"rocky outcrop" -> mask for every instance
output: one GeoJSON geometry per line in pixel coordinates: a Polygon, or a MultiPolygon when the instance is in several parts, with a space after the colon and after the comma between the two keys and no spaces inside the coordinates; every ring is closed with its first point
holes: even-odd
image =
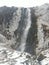
{"type": "Polygon", "coordinates": [[[38,48],[37,46],[38,49],[36,50],[40,50],[38,51],[43,50],[44,50],[44,49],[49,47],[48,45],[49,43],[49,31],[48,33],[49,29],[49,5],[47,4],[43,5],[41,7],[37,7],[36,10],[35,15],[36,13],[37,19],[38,32],[37,34],[38,36],[38,48]],[[42,50],[42,48],[43,48],[43,49],[42,50]]]}
{"type": "MultiPolygon", "coordinates": [[[[36,10],[35,15],[37,16],[37,20],[38,32],[37,34],[38,38],[38,42],[36,50],[36,53],[39,57],[43,50],[44,51],[47,49],[48,50],[49,49],[49,4],[45,4],[45,5],[40,6],[42,7],[37,7],[36,10]]],[[[42,65],[49,65],[49,58],[46,56],[46,57],[45,56],[44,54],[42,54],[45,58],[42,59],[43,60],[40,60],[41,64],[42,65]]],[[[49,53],[48,52],[47,50],[46,54],[47,56],[47,53],[49,57],[49,53]]],[[[40,59],[42,58],[42,55],[41,57],[40,59]]],[[[45,52],[42,52],[44,53],[45,53],[45,52]]]]}

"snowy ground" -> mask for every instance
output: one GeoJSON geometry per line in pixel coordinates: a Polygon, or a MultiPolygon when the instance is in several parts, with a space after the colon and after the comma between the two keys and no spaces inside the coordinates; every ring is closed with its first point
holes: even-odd
{"type": "Polygon", "coordinates": [[[49,49],[48,49],[44,51],[42,51],[42,53],[46,58],[41,61],[41,65],[49,65],[49,49]]]}
{"type": "Polygon", "coordinates": [[[19,51],[15,51],[7,50],[9,49],[2,47],[4,48],[0,47],[0,65],[31,65],[32,63],[31,59],[31,55],[30,54],[23,52],[25,53],[17,52],[19,51]]]}

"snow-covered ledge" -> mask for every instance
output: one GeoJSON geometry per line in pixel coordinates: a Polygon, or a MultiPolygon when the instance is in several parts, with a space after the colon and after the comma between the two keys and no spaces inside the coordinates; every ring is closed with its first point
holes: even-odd
{"type": "Polygon", "coordinates": [[[32,59],[30,54],[24,52],[22,53],[18,51],[14,50],[10,50],[4,47],[0,47],[0,65],[32,65],[32,59]]]}

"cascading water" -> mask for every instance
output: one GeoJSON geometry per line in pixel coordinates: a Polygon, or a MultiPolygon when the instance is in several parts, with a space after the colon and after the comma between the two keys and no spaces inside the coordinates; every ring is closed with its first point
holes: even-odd
{"type": "Polygon", "coordinates": [[[37,29],[36,21],[37,23],[36,18],[36,17],[34,13],[35,12],[33,8],[32,10],[29,8],[20,8],[19,10],[18,8],[14,14],[13,19],[12,17],[12,21],[9,28],[11,30],[9,30],[11,34],[12,38],[11,37],[10,43],[14,43],[11,45],[12,48],[17,50],[18,51],[25,52],[29,52],[27,53],[33,54],[35,50],[31,48],[34,48],[32,47],[36,48],[36,41],[34,40],[37,40],[37,31],[36,33],[37,29]],[[33,12],[32,13],[32,11],[33,11],[33,12]],[[35,37],[35,35],[36,35],[36,36],[35,37]],[[13,45],[14,45],[14,46],[13,47],[13,45]]]}
{"type": "Polygon", "coordinates": [[[31,25],[31,20],[30,15],[31,17],[30,10],[31,9],[26,9],[26,12],[24,13],[26,17],[25,18],[23,22],[25,21],[25,25],[23,33],[21,37],[21,43],[19,47],[19,48],[22,53],[25,49],[26,41],[28,32],[31,25]]]}

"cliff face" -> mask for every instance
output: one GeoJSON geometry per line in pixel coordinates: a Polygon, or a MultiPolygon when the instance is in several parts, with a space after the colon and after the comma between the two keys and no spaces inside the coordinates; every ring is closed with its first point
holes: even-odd
{"type": "Polygon", "coordinates": [[[37,7],[36,12],[35,13],[37,17],[37,21],[38,31],[37,35],[38,37],[38,45],[37,50],[44,50],[44,49],[49,48],[49,5],[47,4],[44,5],[40,7],[37,7]],[[43,48],[43,49],[42,49],[42,48],[43,48]]]}
{"type": "Polygon", "coordinates": [[[49,50],[49,4],[42,5],[41,7],[38,7],[36,9],[35,15],[37,16],[37,26],[38,26],[38,33],[37,33],[37,36],[38,36],[38,44],[37,44],[36,53],[37,55],[39,55],[39,59],[38,60],[41,61],[41,65],[45,65],[48,64],[49,65],[49,61],[48,60],[49,59],[48,56],[49,56],[48,50],[49,50]],[[41,55],[43,53],[43,55],[45,56],[45,59],[41,55]],[[42,57],[43,59],[41,59],[42,57]],[[47,59],[47,62],[46,59],[47,59]],[[42,52],[42,51],[44,51],[42,52]],[[45,54],[45,55],[44,54],[45,54]],[[47,57],[47,58],[46,57],[47,57]]]}
{"type": "MultiPolygon", "coordinates": [[[[5,48],[8,44],[8,48],[9,48],[20,51],[24,52],[22,51],[27,52],[34,55],[35,53],[36,55],[35,48],[36,50],[37,38],[37,27],[36,23],[37,25],[37,20],[35,14],[34,15],[35,11],[33,8],[29,9],[31,8],[26,9],[28,8],[17,8],[11,7],[13,8],[5,7],[1,7],[0,16],[0,34],[5,37],[6,41],[5,42],[5,48]],[[32,48],[33,46],[33,50],[32,48]],[[3,14],[3,12],[4,12],[4,13],[3,14]],[[35,37],[35,35],[36,35],[36,36],[35,37]],[[31,47],[31,48],[30,49],[30,47],[31,47]],[[21,48],[22,48],[22,49],[21,50],[21,48]]],[[[4,39],[4,38],[3,37],[3,39],[4,39]]]]}
{"type": "Polygon", "coordinates": [[[46,61],[47,58],[48,60],[49,54],[48,52],[49,48],[49,5],[47,4],[41,6],[40,7],[28,8],[19,8],[13,7],[9,8],[11,7],[7,7],[5,6],[0,8],[0,52],[1,50],[0,55],[0,64],[4,62],[5,62],[6,65],[8,65],[6,64],[10,65],[14,63],[14,64],[25,65],[30,65],[28,64],[33,65],[34,63],[34,65],[38,64],[36,65],[47,65],[45,64],[49,63],[49,61],[46,63],[42,63],[46,61]],[[25,61],[19,62],[21,59],[25,61]],[[14,56],[16,55],[19,57],[14,56]],[[7,60],[11,59],[10,60],[10,61],[7,60]],[[44,53],[47,52],[46,54],[44,53]],[[4,53],[4,57],[3,55],[4,53]],[[48,53],[48,56],[47,55],[48,53]],[[6,63],[7,61],[7,64],[6,63]]]}

